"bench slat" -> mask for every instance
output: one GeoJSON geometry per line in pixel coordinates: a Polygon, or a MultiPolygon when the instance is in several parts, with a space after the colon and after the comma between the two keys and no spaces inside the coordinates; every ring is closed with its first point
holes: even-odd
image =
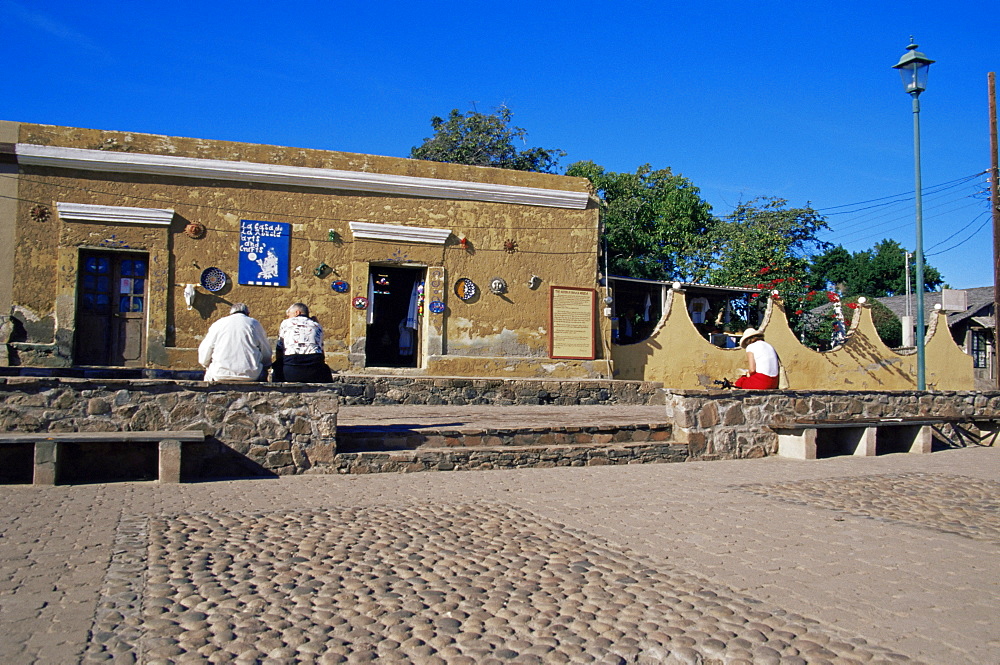
{"type": "Polygon", "coordinates": [[[203,431],[194,430],[190,431],[145,431],[123,432],[76,432],[0,433],[0,444],[31,443],[41,441],[51,441],[73,443],[129,442],[157,442],[169,439],[185,442],[200,442],[205,440],[206,436],[203,431]]]}

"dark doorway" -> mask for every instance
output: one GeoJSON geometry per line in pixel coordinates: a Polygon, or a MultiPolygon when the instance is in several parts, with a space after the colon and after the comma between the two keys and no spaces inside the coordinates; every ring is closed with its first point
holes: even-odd
{"type": "Polygon", "coordinates": [[[148,256],[143,254],[91,251],[83,251],[80,255],[79,276],[77,294],[75,363],[79,365],[141,366],[145,363],[146,283],[148,274],[148,256]]]}
{"type": "Polygon", "coordinates": [[[366,340],[366,367],[417,367],[419,354],[419,316],[416,311],[419,301],[418,288],[423,282],[424,269],[377,266],[373,265],[370,269],[372,292],[366,340]]]}

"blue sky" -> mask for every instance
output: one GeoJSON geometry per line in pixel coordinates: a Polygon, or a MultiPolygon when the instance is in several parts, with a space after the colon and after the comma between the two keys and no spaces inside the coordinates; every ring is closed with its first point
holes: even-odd
{"type": "Polygon", "coordinates": [[[688,176],[719,215],[756,196],[775,196],[828,213],[832,230],[821,237],[858,252],[887,237],[914,248],[912,108],[893,66],[912,36],[934,63],[921,105],[925,251],[953,288],[992,285],[992,235],[984,172],[989,166],[987,72],[1000,70],[1000,13],[988,3],[954,0],[950,2],[666,2],[387,2],[143,2],[0,0],[2,95],[0,119],[399,156],[431,134],[429,119],[455,108],[489,111],[504,103],[514,111],[514,122],[528,131],[527,144],[566,150],[561,166],[586,158],[614,171],[630,171],[647,162],[688,176]]]}

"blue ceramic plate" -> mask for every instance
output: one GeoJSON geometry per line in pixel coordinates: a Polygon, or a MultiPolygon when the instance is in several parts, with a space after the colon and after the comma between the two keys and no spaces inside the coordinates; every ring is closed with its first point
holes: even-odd
{"type": "Polygon", "coordinates": [[[215,292],[219,291],[226,286],[227,280],[227,275],[220,269],[215,267],[211,267],[204,270],[200,278],[201,284],[204,288],[211,292],[215,292]]]}

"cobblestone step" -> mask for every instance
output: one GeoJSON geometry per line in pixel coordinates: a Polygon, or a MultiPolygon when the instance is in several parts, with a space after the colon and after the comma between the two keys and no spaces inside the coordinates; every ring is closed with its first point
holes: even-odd
{"type": "Polygon", "coordinates": [[[348,452],[337,452],[338,473],[348,474],[528,468],[548,468],[562,466],[592,466],[676,462],[685,462],[689,456],[688,445],[669,441],[655,442],[648,441],[599,444],[471,446],[455,447],[422,447],[415,449],[348,452]]]}
{"type": "Polygon", "coordinates": [[[672,438],[672,425],[665,423],[641,423],[587,426],[478,427],[442,428],[401,425],[355,425],[339,426],[337,432],[338,452],[370,452],[423,449],[428,448],[459,448],[545,446],[587,446],[626,443],[664,443],[672,438]]]}

